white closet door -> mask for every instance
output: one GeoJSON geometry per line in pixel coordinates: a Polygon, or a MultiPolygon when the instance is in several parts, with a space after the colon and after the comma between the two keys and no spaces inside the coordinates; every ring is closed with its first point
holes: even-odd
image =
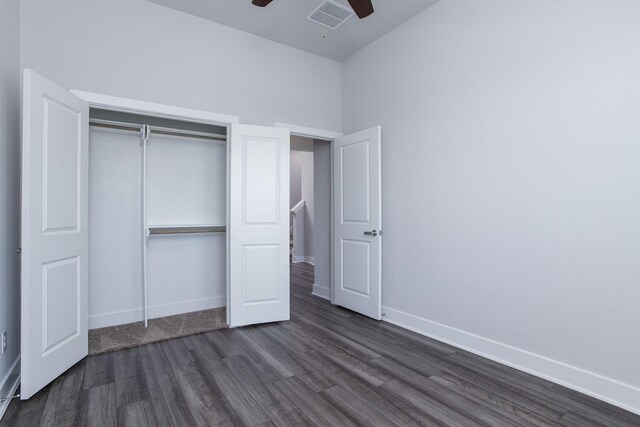
{"type": "Polygon", "coordinates": [[[88,268],[88,104],[57,85],[30,70],[24,70],[22,172],[22,246],[21,351],[21,398],[26,400],[88,354],[87,292],[88,268]]]}
{"type": "Polygon", "coordinates": [[[290,150],[289,130],[243,125],[234,125],[232,129],[230,171],[230,226],[228,231],[229,245],[229,288],[228,299],[229,323],[231,327],[284,320],[289,320],[289,229],[289,162],[290,150]]]}
{"type": "Polygon", "coordinates": [[[378,320],[381,318],[381,234],[381,155],[380,151],[381,135],[381,127],[376,127],[338,138],[334,142],[334,231],[334,303],[378,320]]]}

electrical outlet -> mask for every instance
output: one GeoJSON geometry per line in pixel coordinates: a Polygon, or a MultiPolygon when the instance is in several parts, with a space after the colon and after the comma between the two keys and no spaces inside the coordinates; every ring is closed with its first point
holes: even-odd
{"type": "Polygon", "coordinates": [[[1,354],[4,354],[7,348],[7,332],[6,330],[2,332],[1,347],[1,354]]]}

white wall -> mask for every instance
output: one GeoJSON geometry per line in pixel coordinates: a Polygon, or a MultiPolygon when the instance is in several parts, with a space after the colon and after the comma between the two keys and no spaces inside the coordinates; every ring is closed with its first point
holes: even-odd
{"type": "Polygon", "coordinates": [[[278,121],[325,129],[341,129],[340,65],[336,62],[142,0],[59,0],[55,1],[23,0],[22,4],[21,29],[22,64],[69,88],[174,105],[240,116],[242,123],[270,125],[278,121]]]}
{"type": "MultiPolygon", "coordinates": [[[[19,258],[15,250],[20,246],[20,124],[19,15],[19,0],[0,0],[0,7],[0,222],[0,332],[7,330],[8,347],[6,352],[0,356],[0,396],[6,396],[16,379],[10,371],[13,365],[20,369],[16,363],[20,350],[20,329],[19,325],[20,315],[20,297],[19,258]]],[[[5,408],[0,403],[0,416],[5,408]]]]}
{"type": "Polygon", "coordinates": [[[443,0],[344,62],[343,67],[343,123],[345,133],[380,124],[383,130],[383,205],[384,223],[383,302],[388,319],[414,327],[640,411],[640,314],[640,261],[640,2],[633,0],[485,0],[443,0]]]}

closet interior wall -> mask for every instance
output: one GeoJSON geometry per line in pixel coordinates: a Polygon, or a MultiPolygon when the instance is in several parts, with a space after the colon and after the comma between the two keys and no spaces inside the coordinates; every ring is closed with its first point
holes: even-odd
{"type": "Polygon", "coordinates": [[[226,302],[226,275],[227,155],[226,128],[202,124],[178,122],[156,118],[92,110],[92,124],[90,128],[89,175],[89,328],[95,328],[116,325],[176,314],[224,306],[226,302]],[[144,124],[150,124],[151,131],[144,145],[144,124]],[[146,255],[146,292],[144,280],[145,251],[146,255]]]}

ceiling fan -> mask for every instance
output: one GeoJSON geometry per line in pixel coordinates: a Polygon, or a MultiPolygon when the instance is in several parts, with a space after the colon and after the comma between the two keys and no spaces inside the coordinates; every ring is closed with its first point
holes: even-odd
{"type": "MultiPolygon", "coordinates": [[[[374,10],[371,0],[347,0],[356,14],[360,19],[362,19],[372,14],[374,10]]],[[[265,7],[273,1],[271,0],[253,0],[252,3],[253,5],[261,7],[265,7]]]]}

